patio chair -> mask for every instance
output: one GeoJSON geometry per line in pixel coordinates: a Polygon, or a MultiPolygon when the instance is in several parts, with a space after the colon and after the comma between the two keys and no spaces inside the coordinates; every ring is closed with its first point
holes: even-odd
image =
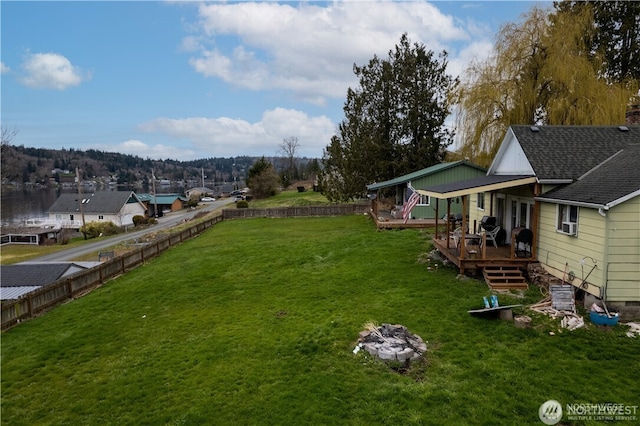
{"type": "Polygon", "coordinates": [[[488,231],[485,227],[485,232],[487,241],[491,241],[496,249],[498,246],[497,238],[498,236],[499,231],[500,233],[501,227],[500,226],[496,226],[492,229],[488,231]]]}

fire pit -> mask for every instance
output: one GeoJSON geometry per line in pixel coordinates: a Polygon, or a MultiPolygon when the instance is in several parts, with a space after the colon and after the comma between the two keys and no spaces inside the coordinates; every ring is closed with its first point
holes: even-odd
{"type": "Polygon", "coordinates": [[[359,343],[357,349],[361,348],[373,355],[381,359],[386,360],[406,362],[417,359],[423,356],[427,349],[426,344],[420,336],[410,333],[407,328],[401,325],[382,324],[380,327],[370,323],[365,325],[366,329],[359,333],[359,343]]]}

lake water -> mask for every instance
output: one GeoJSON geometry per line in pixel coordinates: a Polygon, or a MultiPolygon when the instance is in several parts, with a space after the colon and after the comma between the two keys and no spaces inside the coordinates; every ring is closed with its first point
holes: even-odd
{"type": "MultiPolygon", "coordinates": [[[[69,193],[77,193],[77,189],[73,188],[49,188],[37,189],[32,189],[8,190],[2,192],[0,198],[0,218],[2,226],[12,226],[23,224],[25,220],[30,218],[45,217],[47,210],[51,207],[62,192],[69,193]]],[[[158,194],[163,193],[178,193],[183,194],[183,188],[178,188],[167,186],[161,186],[156,188],[158,194]]],[[[84,192],[93,191],[112,191],[116,190],[133,191],[140,193],[149,191],[119,187],[117,188],[83,189],[84,192]]]]}

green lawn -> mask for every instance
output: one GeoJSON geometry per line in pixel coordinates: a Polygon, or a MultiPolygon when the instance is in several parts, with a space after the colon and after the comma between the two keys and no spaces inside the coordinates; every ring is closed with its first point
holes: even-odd
{"type": "MultiPolygon", "coordinates": [[[[538,406],[550,398],[563,404],[611,402],[639,406],[640,340],[624,337],[625,327],[602,331],[589,324],[585,329],[559,333],[557,323],[535,316],[533,329],[522,330],[505,321],[478,319],[467,314],[468,309],[480,307],[488,289],[480,280],[456,280],[457,271],[441,267],[431,271],[421,260],[430,248],[427,234],[417,230],[377,231],[366,215],[330,218],[228,220],[84,297],[16,327],[2,334],[2,423],[9,425],[137,425],[212,424],[265,425],[320,424],[539,425],[538,406]],[[353,350],[362,327],[368,321],[401,323],[428,342],[427,360],[401,375],[390,365],[353,350]]],[[[531,289],[524,302],[531,303],[541,299],[538,289],[531,289]]],[[[500,304],[523,303],[500,295],[500,304]]]]}
{"type": "Polygon", "coordinates": [[[319,192],[315,192],[311,190],[306,191],[301,193],[297,191],[287,190],[289,191],[283,191],[272,197],[264,199],[254,199],[249,202],[249,207],[252,208],[288,207],[296,207],[312,205],[321,205],[330,204],[327,198],[319,192]]]}

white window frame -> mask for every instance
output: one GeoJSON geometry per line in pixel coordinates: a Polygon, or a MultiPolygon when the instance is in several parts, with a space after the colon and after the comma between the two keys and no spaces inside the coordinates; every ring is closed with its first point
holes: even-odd
{"type": "Polygon", "coordinates": [[[579,208],[580,207],[572,205],[564,204],[557,204],[556,225],[556,231],[566,235],[577,236],[578,232],[579,208]],[[566,228],[570,228],[568,232],[566,228]]]}
{"type": "Polygon", "coordinates": [[[477,210],[484,211],[485,209],[485,193],[483,192],[478,192],[476,198],[477,210]]]}
{"type": "Polygon", "coordinates": [[[420,195],[420,199],[418,202],[417,206],[430,206],[430,196],[426,195],[420,195]]]}

